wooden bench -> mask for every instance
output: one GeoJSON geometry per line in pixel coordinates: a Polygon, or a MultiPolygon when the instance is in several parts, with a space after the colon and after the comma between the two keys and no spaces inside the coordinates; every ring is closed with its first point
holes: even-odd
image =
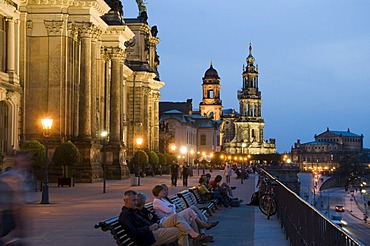
{"type": "Polygon", "coordinates": [[[203,198],[201,193],[200,192],[197,187],[194,187],[189,189],[194,195],[196,199],[198,204],[205,204],[207,207],[208,208],[212,210],[213,209],[217,208],[218,203],[219,203],[218,199],[211,199],[207,200],[203,198]]]}
{"type": "Polygon", "coordinates": [[[167,197],[167,199],[168,201],[176,206],[176,213],[177,213],[187,208],[185,201],[181,199],[182,198],[177,195],[178,194],[174,194],[167,197]]]}
{"type": "Polygon", "coordinates": [[[201,204],[197,203],[196,197],[194,195],[190,190],[185,190],[178,193],[177,193],[179,197],[181,197],[185,202],[187,207],[195,206],[200,210],[201,210],[204,215],[212,216],[212,212],[214,212],[214,210],[213,209],[208,207],[207,204],[201,204]]]}
{"type": "MultiPolygon", "coordinates": [[[[101,221],[95,224],[94,227],[96,229],[100,228],[102,231],[107,232],[105,231],[110,231],[116,241],[117,245],[122,246],[139,246],[141,245],[136,245],[132,238],[131,239],[129,235],[119,221],[119,216],[117,216],[103,221],[101,221]]],[[[187,205],[185,199],[183,199],[177,194],[173,194],[175,195],[172,195],[167,198],[171,203],[175,204],[177,209],[176,212],[179,212],[187,208],[187,205]]],[[[151,202],[145,205],[145,206],[148,210],[153,212],[153,203],[151,202]]],[[[175,242],[174,244],[170,244],[170,246],[174,245],[178,245],[175,242]]]]}
{"type": "Polygon", "coordinates": [[[99,222],[94,225],[95,230],[96,229],[100,228],[101,230],[105,232],[109,230],[113,236],[113,237],[116,241],[117,245],[122,246],[137,246],[127,233],[126,231],[118,220],[120,218],[118,216],[99,222]]]}

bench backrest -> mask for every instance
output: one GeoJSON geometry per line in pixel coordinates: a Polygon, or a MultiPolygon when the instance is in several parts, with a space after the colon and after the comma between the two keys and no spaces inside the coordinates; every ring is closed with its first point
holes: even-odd
{"type": "Polygon", "coordinates": [[[114,222],[109,226],[111,233],[116,241],[117,245],[122,246],[136,246],[136,245],[132,239],[130,237],[119,221],[118,220],[114,222]]]}
{"type": "Polygon", "coordinates": [[[189,207],[193,205],[195,206],[197,205],[197,201],[196,198],[193,193],[189,190],[185,190],[180,192],[179,191],[178,196],[179,196],[184,200],[188,208],[189,207]]]}
{"type": "Polygon", "coordinates": [[[171,203],[175,204],[176,208],[176,211],[177,213],[182,211],[183,210],[187,208],[186,204],[177,194],[173,194],[173,195],[167,197],[167,198],[171,203]]]}
{"type": "Polygon", "coordinates": [[[197,203],[201,203],[205,201],[204,200],[201,193],[200,192],[197,187],[193,187],[189,189],[194,195],[196,199],[197,203]]]}

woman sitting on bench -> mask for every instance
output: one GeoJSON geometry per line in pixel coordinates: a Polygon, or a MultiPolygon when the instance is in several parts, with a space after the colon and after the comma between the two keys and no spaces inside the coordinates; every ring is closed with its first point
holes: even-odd
{"type": "MultiPolygon", "coordinates": [[[[162,185],[156,185],[152,190],[152,192],[155,197],[153,201],[153,208],[155,213],[162,221],[167,219],[167,217],[173,214],[176,214],[176,206],[164,198],[168,195],[165,189],[162,185]]],[[[209,228],[213,227],[213,223],[209,223],[201,221],[193,210],[189,208],[187,208],[178,213],[178,214],[185,218],[185,219],[193,229],[195,231],[199,233],[199,228],[209,228]]]]}

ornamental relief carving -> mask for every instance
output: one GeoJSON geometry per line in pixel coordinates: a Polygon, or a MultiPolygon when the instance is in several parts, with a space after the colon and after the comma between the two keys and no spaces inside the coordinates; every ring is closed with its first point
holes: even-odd
{"type": "Polygon", "coordinates": [[[71,22],[68,22],[67,25],[68,36],[71,37],[76,43],[79,40],[78,29],[76,25],[71,22]]]}
{"type": "Polygon", "coordinates": [[[63,31],[64,27],[64,22],[62,21],[58,21],[54,20],[50,21],[44,20],[44,24],[47,30],[49,36],[61,35],[63,31]]]}
{"type": "Polygon", "coordinates": [[[26,27],[27,35],[31,35],[32,33],[33,26],[33,22],[31,20],[27,20],[26,25],[26,27]]]}
{"type": "Polygon", "coordinates": [[[9,91],[9,89],[6,94],[6,98],[9,102],[10,101],[14,103],[14,105],[18,105],[19,107],[21,99],[21,94],[17,92],[13,91],[9,91]]]}
{"type": "Polygon", "coordinates": [[[122,61],[126,58],[126,54],[125,53],[121,48],[115,47],[108,47],[110,48],[105,48],[105,53],[112,59],[121,59],[122,61]]]}
{"type": "Polygon", "coordinates": [[[75,24],[78,29],[79,33],[82,38],[91,38],[92,36],[93,31],[95,27],[94,26],[91,22],[75,22],[75,24]]]}

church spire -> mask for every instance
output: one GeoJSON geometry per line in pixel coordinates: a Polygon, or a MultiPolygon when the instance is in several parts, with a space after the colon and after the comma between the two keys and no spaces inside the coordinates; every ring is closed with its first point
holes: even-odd
{"type": "Polygon", "coordinates": [[[252,45],[253,44],[249,43],[249,56],[252,56],[252,45]]]}

